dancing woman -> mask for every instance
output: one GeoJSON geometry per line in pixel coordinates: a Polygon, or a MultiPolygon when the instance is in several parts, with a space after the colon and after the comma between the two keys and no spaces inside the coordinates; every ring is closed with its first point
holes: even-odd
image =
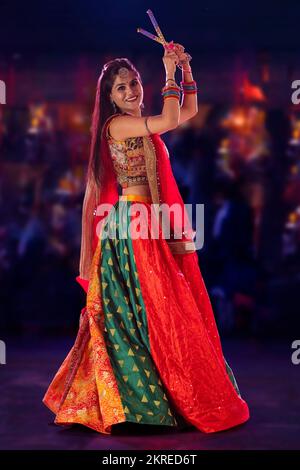
{"type": "Polygon", "coordinates": [[[55,423],[60,424],[80,423],[102,433],[112,433],[112,426],[126,421],[147,424],[177,426],[182,420],[206,433],[227,429],[245,422],[249,417],[248,406],[241,396],[232,371],[224,357],[211,305],[200,271],[191,227],[170,219],[170,236],[166,237],[161,223],[162,219],[158,216],[158,237],[152,235],[153,205],[176,204],[184,211],[184,205],[172,172],[168,151],[160,135],[173,129],[197,113],[197,87],[193,78],[188,56],[181,45],[170,43],[165,46],[163,61],[166,73],[166,85],[162,88],[163,104],[161,115],[142,116],[143,92],[141,77],[130,61],[125,58],[112,60],[104,65],[98,82],[93,116],[91,148],[86,191],[83,205],[80,274],[77,279],[87,293],[86,307],[81,312],[78,334],[74,345],[50,384],[43,401],[56,414],[55,423]],[[146,236],[133,236],[136,206],[148,222],[146,236]],[[183,64],[181,88],[175,82],[175,71],[179,61],[183,64]],[[111,228],[114,235],[105,236],[111,228]],[[180,106],[180,90],[184,97],[180,106]],[[182,238],[173,235],[180,232],[182,238]]]}

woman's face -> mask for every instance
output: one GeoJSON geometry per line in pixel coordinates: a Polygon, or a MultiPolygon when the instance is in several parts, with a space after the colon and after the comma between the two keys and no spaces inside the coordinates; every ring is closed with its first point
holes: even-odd
{"type": "Polygon", "coordinates": [[[119,107],[122,112],[126,112],[130,114],[139,115],[140,111],[140,107],[143,101],[143,89],[141,84],[138,78],[134,72],[123,67],[120,68],[116,77],[112,88],[110,97],[113,102],[119,107]]]}

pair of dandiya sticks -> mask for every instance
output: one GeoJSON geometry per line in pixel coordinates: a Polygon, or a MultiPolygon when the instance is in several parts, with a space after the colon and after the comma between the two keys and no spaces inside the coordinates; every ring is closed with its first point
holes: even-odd
{"type": "MultiPolygon", "coordinates": [[[[142,28],[137,28],[137,32],[142,34],[147,37],[161,44],[165,47],[172,49],[175,46],[171,43],[173,42],[168,43],[165,38],[154,16],[153,12],[149,9],[148,9],[146,13],[147,13],[157,34],[157,36],[147,31],[142,28]]],[[[193,58],[188,54],[186,54],[189,61],[193,58]]],[[[182,68],[182,64],[178,63],[179,68],[182,68]]]]}

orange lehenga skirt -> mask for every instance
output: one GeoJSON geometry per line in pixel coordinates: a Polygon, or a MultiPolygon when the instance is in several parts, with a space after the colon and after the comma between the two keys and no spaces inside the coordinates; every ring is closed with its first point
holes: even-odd
{"type": "Polygon", "coordinates": [[[121,237],[122,221],[130,222],[132,217],[130,207],[137,202],[143,205],[149,219],[151,199],[145,196],[121,196],[106,219],[103,228],[113,223],[116,230],[114,237],[100,238],[93,259],[86,306],[81,313],[79,331],[74,345],[53,379],[43,399],[44,403],[56,414],[55,423],[62,424],[80,423],[102,433],[111,434],[113,425],[127,421],[146,424],[178,426],[181,419],[206,433],[216,432],[241,424],[249,418],[248,406],[241,397],[234,375],[223,355],[219,337],[209,298],[201,275],[196,252],[183,255],[172,254],[167,242],[163,237],[151,238],[150,232],[148,238],[121,237]]]}

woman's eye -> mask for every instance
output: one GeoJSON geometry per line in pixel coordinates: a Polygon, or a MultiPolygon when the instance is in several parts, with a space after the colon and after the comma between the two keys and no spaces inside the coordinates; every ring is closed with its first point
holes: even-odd
{"type": "MultiPolygon", "coordinates": [[[[136,80],[132,82],[131,83],[132,86],[136,86],[138,83],[138,81],[136,80]]],[[[125,88],[125,86],[123,85],[119,87],[118,90],[119,91],[123,91],[125,88]]]]}

